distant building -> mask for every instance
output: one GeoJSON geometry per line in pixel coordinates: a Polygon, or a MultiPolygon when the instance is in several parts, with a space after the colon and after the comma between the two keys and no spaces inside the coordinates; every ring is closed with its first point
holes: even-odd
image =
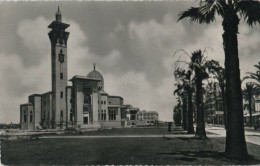
{"type": "Polygon", "coordinates": [[[213,82],[209,82],[209,83],[206,87],[206,93],[204,98],[205,100],[205,110],[206,122],[209,124],[224,124],[224,114],[223,103],[221,94],[221,90],[218,82],[211,81],[213,82]]]}
{"type": "Polygon", "coordinates": [[[135,125],[139,126],[148,125],[153,125],[158,122],[159,117],[158,112],[154,111],[144,111],[146,110],[140,111],[139,108],[134,108],[131,106],[129,106],[126,112],[126,115],[127,125],[135,125]]]}
{"type": "Polygon", "coordinates": [[[129,119],[136,119],[134,108],[130,107],[130,105],[124,105],[124,99],[119,96],[112,96],[105,92],[104,85],[104,79],[101,73],[97,71],[95,65],[93,71],[89,72],[86,76],[79,76],[77,75],[71,78],[72,86],[68,86],[67,71],[68,71],[67,46],[67,41],[69,37],[69,33],[64,30],[71,25],[62,22],[62,16],[58,8],[56,15],[56,19],[48,27],[52,29],[49,33],[49,37],[51,42],[51,63],[52,91],[41,94],[36,94],[30,95],[27,103],[20,105],[20,119],[21,129],[25,130],[46,129],[62,129],[70,127],[77,128],[99,128],[122,127],[126,125],[126,119],[130,110],[130,115],[129,119]]]}
{"type": "Polygon", "coordinates": [[[159,118],[158,112],[154,111],[147,111],[143,110],[143,111],[138,112],[137,116],[139,121],[139,124],[146,125],[153,125],[158,122],[159,118]]]}
{"type": "MultiPolygon", "coordinates": [[[[260,127],[260,95],[254,95],[253,97],[252,95],[251,103],[252,119],[253,120],[252,123],[253,126],[257,126],[260,127]]],[[[250,108],[249,103],[249,101],[244,98],[243,99],[243,106],[244,120],[244,124],[245,126],[249,126],[250,124],[250,119],[249,106],[250,108]]]]}

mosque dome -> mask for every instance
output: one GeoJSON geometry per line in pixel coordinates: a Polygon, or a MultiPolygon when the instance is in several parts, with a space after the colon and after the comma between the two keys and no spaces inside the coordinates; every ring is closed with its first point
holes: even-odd
{"type": "Polygon", "coordinates": [[[94,70],[88,73],[87,76],[87,77],[92,78],[99,79],[102,81],[100,82],[99,82],[98,86],[99,86],[103,87],[101,88],[104,89],[104,80],[102,74],[96,70],[95,64],[93,65],[94,69],[94,70]]]}

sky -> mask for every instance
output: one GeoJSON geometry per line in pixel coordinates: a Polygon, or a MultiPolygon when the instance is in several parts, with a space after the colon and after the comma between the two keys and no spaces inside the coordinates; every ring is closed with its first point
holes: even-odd
{"type": "MultiPolygon", "coordinates": [[[[180,55],[185,60],[185,56],[180,51],[174,54],[177,50],[184,49],[188,54],[199,49],[204,50],[208,60],[213,59],[219,61],[222,66],[224,65],[224,55],[222,45],[222,33],[221,18],[217,17],[215,22],[209,25],[195,23],[191,23],[187,20],[177,22],[178,14],[188,8],[199,5],[197,1],[139,2],[86,2],[82,1],[74,2],[56,2],[47,1],[43,2],[0,2],[0,86],[0,123],[19,123],[19,105],[28,102],[28,96],[35,93],[40,94],[51,90],[51,63],[50,42],[48,36],[50,29],[46,28],[54,19],[59,5],[63,22],[71,25],[67,30],[70,34],[68,41],[68,78],[78,75],[86,76],[93,68],[93,63],[96,63],[96,69],[104,76],[105,91],[111,95],[118,95],[124,97],[124,103],[144,110],[159,111],[159,120],[172,121],[172,113],[173,107],[176,103],[176,98],[173,94],[176,81],[172,75],[173,65],[180,55]]],[[[253,65],[259,62],[260,30],[259,26],[248,27],[242,19],[239,26],[239,51],[241,78],[248,72],[255,72],[253,65]]]]}

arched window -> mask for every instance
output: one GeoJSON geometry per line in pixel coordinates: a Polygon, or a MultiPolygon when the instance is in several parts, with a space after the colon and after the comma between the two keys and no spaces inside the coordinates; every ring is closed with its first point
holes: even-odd
{"type": "Polygon", "coordinates": [[[64,55],[62,49],[60,49],[59,58],[59,62],[62,63],[64,62],[64,55]]]}

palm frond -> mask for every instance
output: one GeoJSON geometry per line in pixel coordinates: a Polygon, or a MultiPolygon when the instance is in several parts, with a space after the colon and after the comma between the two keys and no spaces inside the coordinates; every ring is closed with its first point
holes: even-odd
{"type": "Polygon", "coordinates": [[[252,26],[258,23],[259,25],[260,23],[260,3],[259,1],[251,0],[240,0],[236,2],[235,7],[235,11],[239,12],[244,19],[246,21],[248,25],[252,26]]]}
{"type": "Polygon", "coordinates": [[[189,9],[180,13],[179,16],[178,21],[182,20],[183,19],[187,19],[187,18],[192,22],[205,23],[209,24],[211,22],[215,21],[215,14],[217,13],[223,16],[225,11],[226,6],[227,6],[224,1],[218,0],[204,0],[206,1],[201,1],[201,3],[200,7],[192,7],[189,9]]]}
{"type": "Polygon", "coordinates": [[[201,24],[201,23],[205,23],[209,24],[209,23],[214,21],[215,20],[214,13],[215,15],[215,11],[214,10],[206,14],[201,13],[200,8],[201,7],[192,7],[186,11],[180,13],[179,16],[178,21],[179,21],[185,18],[189,18],[190,22],[197,22],[201,24]]]}

